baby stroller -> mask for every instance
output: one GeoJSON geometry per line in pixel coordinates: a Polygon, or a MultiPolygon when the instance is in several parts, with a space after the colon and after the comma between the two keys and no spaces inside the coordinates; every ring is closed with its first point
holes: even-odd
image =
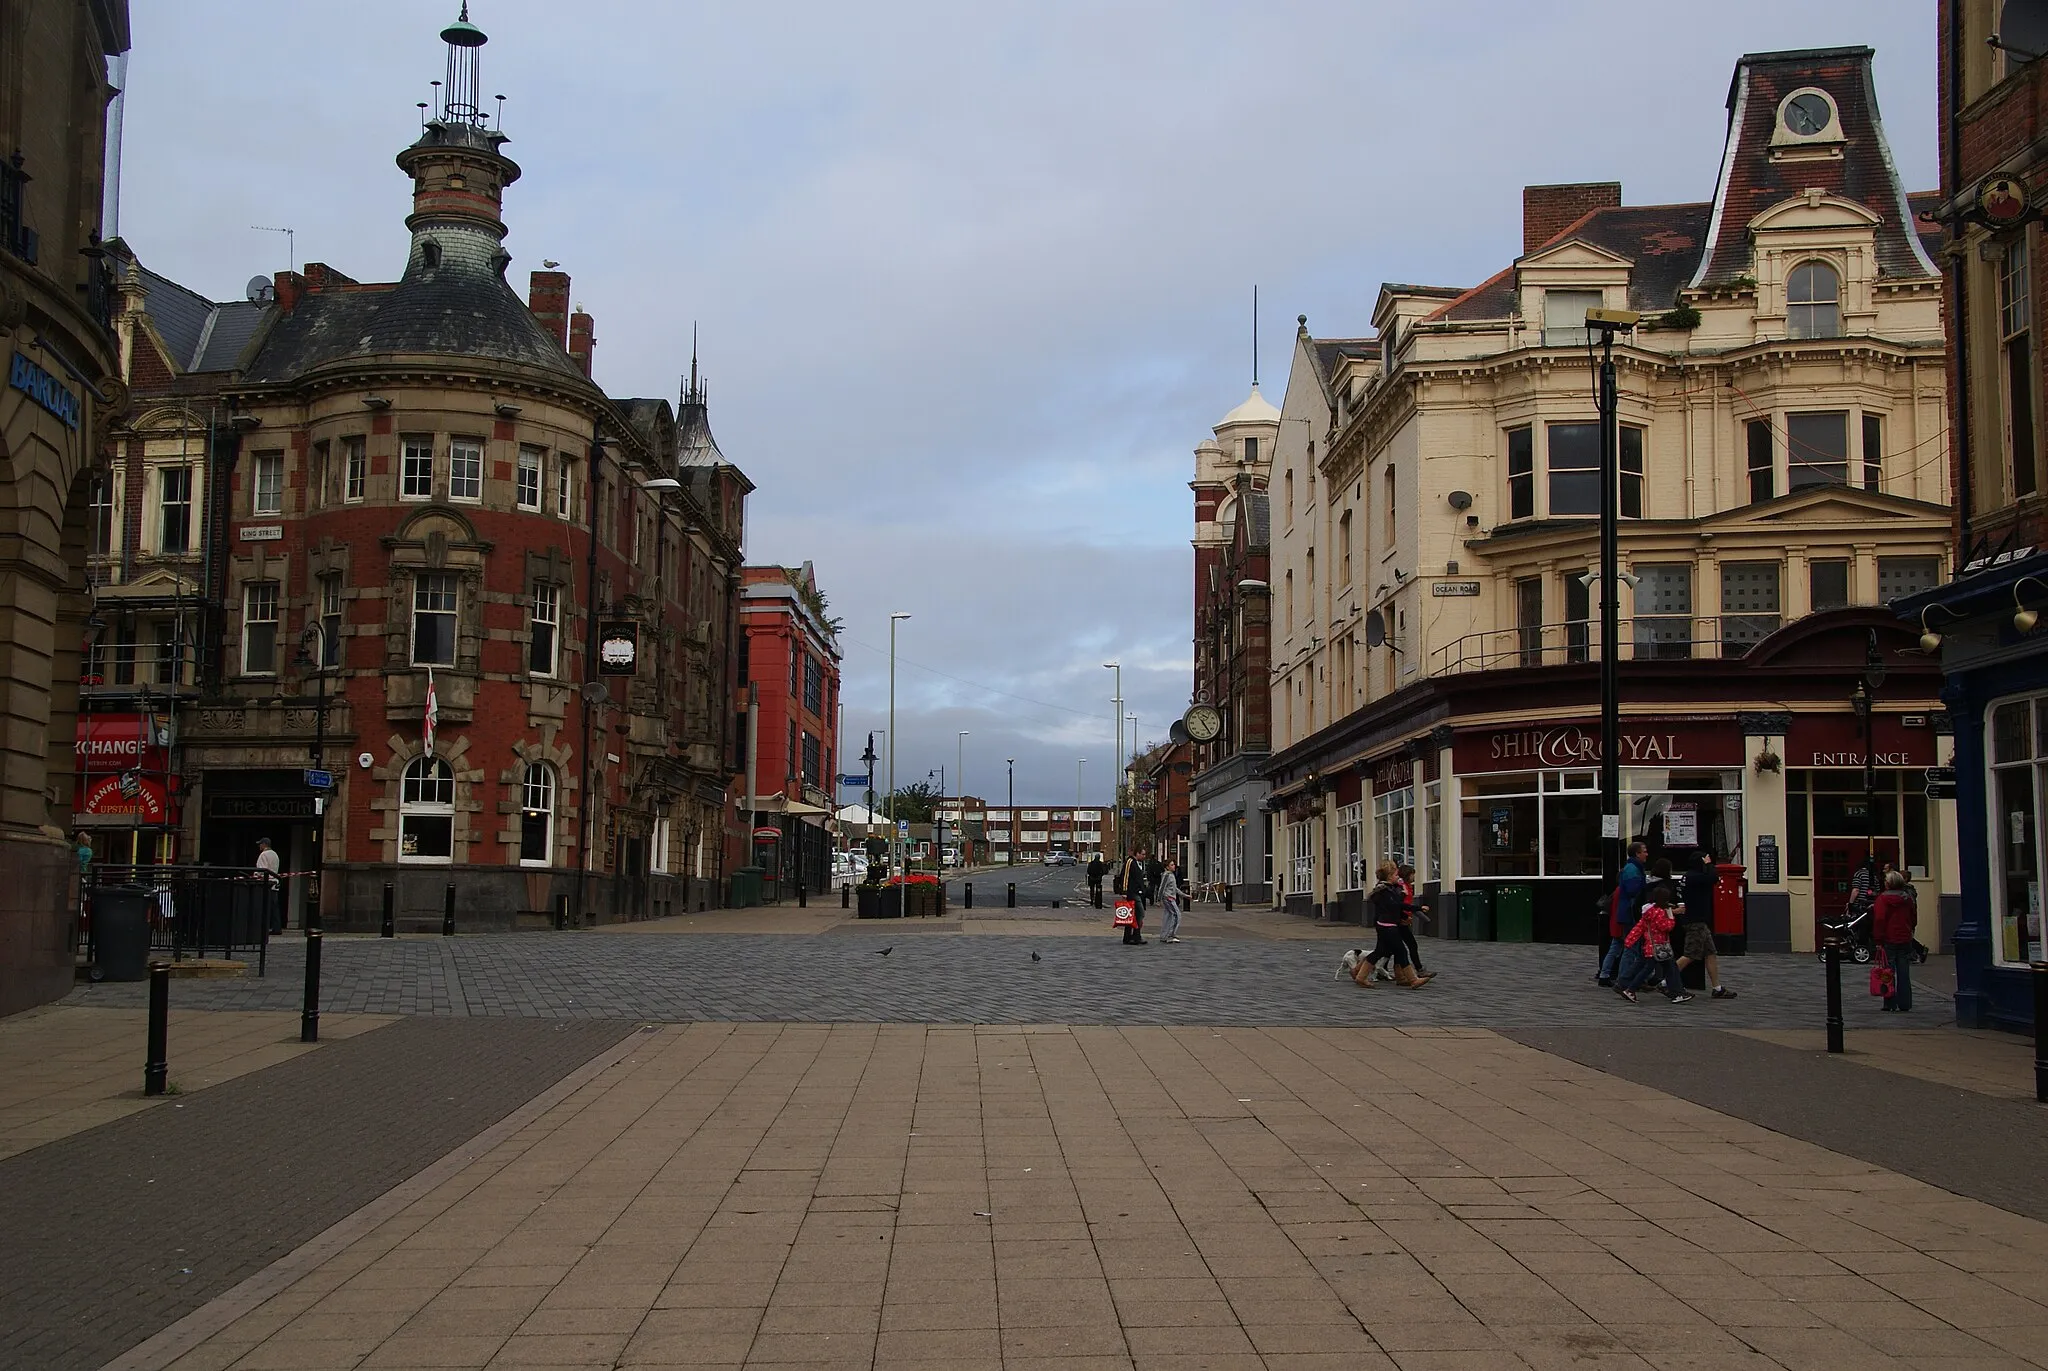
{"type": "Polygon", "coordinates": [[[1839,940],[1846,955],[1857,964],[1869,964],[1876,955],[1872,916],[1875,900],[1867,896],[1859,896],[1851,901],[1839,917],[1820,921],[1819,932],[1822,946],[1816,949],[1816,957],[1824,959],[1825,943],[1831,938],[1839,940]]]}

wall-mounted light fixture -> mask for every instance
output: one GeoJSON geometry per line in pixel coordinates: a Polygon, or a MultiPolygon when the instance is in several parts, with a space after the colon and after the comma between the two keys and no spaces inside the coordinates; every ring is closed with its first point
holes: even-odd
{"type": "Polygon", "coordinates": [[[2029,582],[2048,590],[2048,583],[2031,576],[2023,576],[2014,584],[2013,591],[2016,609],[2012,622],[2015,630],[2021,633],[2030,633],[2039,621],[2039,612],[2025,607],[2020,597],[2022,585],[2029,582]]]}

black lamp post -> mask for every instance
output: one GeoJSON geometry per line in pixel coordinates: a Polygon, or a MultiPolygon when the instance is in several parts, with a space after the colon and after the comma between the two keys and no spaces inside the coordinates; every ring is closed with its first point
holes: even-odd
{"type": "Polygon", "coordinates": [[[1619,771],[1619,702],[1618,698],[1619,612],[1618,522],[1619,512],[1618,395],[1613,357],[1614,332],[1634,326],[1638,317],[1629,311],[1589,310],[1586,319],[1588,330],[1600,333],[1601,351],[1596,393],[1600,432],[1599,572],[1600,580],[1600,713],[1601,733],[1600,776],[1602,891],[1612,890],[1618,883],[1623,851],[1619,771]]]}
{"type": "Polygon", "coordinates": [[[1016,849],[1020,838],[1020,827],[1018,823],[1014,802],[1014,758],[1006,759],[1008,802],[1008,824],[1009,838],[1006,853],[1006,866],[1014,866],[1016,849]]]}
{"type": "MultiPolygon", "coordinates": [[[[317,622],[307,626],[301,636],[298,665],[314,674],[317,681],[316,723],[315,736],[310,752],[311,767],[315,770],[324,770],[324,742],[327,701],[325,664],[328,656],[325,626],[317,622]]],[[[309,932],[321,930],[321,877],[324,866],[325,815],[329,796],[322,790],[314,794],[315,814],[315,838],[312,868],[307,877],[309,902],[304,918],[304,927],[309,932]]]]}

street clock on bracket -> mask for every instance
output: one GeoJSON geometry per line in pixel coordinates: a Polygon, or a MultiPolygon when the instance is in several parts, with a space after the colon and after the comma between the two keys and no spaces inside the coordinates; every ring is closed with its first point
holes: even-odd
{"type": "Polygon", "coordinates": [[[1205,744],[1217,740],[1223,729],[1223,715],[1213,706],[1205,703],[1191,706],[1183,716],[1182,723],[1190,739],[1195,742],[1205,744]]]}

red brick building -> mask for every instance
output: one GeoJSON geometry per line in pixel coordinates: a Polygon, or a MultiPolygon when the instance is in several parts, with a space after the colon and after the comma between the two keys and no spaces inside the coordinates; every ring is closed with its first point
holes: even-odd
{"type": "Polygon", "coordinates": [[[460,926],[637,918],[717,902],[745,837],[728,789],[738,771],[736,605],[747,480],[709,444],[700,388],[685,393],[682,416],[664,400],[612,400],[591,378],[594,322],[570,304],[568,276],[535,271],[527,302],[508,286],[502,194],[521,174],[478,104],[479,32],[461,21],[444,31],[455,79],[398,163],[414,184],[410,253],[397,282],[364,284],[320,263],[277,277],[271,297],[220,307],[132,270],[135,404],[112,463],[107,522],[135,541],[98,559],[156,600],[120,608],[133,636],[100,645],[91,675],[118,675],[125,654],[161,663],[162,622],[198,645],[173,659],[175,848],[180,859],[245,867],[268,836],[293,873],[290,909],[319,908],[329,927],[375,927],[385,881],[396,884],[399,921],[438,920],[445,886],[455,885],[460,926]],[[305,771],[318,762],[333,789],[313,790],[305,771]]]}
{"type": "Polygon", "coordinates": [[[840,658],[836,633],[810,562],[799,567],[749,566],[742,568],[739,608],[743,686],[750,689],[757,733],[753,759],[755,828],[753,860],[781,887],[793,891],[799,872],[811,892],[829,889],[832,840],[828,830],[838,753],[840,658]]]}

